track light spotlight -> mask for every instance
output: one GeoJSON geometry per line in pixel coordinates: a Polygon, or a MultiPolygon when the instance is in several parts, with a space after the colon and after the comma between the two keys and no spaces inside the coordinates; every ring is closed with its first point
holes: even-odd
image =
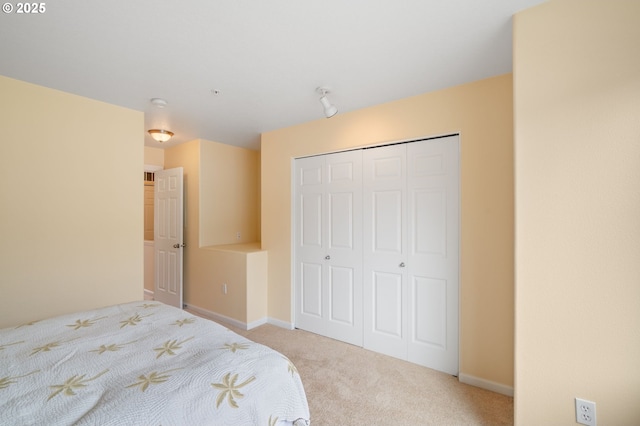
{"type": "Polygon", "coordinates": [[[315,90],[321,95],[320,99],[320,103],[322,104],[326,118],[330,118],[335,115],[338,111],[337,107],[331,104],[326,95],[330,93],[328,89],[320,87],[315,90]]]}

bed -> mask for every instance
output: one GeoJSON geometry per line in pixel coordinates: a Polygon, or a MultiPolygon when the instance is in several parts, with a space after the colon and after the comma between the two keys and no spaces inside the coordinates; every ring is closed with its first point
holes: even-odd
{"type": "Polygon", "coordinates": [[[251,341],[216,323],[162,303],[149,301],[123,304],[49,319],[0,330],[0,425],[245,425],[309,425],[309,410],[303,386],[295,366],[283,355],[267,347],[251,341]]]}

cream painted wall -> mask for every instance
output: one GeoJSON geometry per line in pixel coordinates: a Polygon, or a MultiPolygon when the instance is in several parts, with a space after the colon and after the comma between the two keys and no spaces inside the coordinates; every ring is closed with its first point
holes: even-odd
{"type": "MultiPolygon", "coordinates": [[[[249,317],[247,309],[247,259],[242,250],[222,250],[212,247],[211,242],[217,241],[221,244],[236,244],[235,233],[236,229],[249,230],[246,235],[251,236],[259,227],[254,223],[259,221],[260,213],[257,195],[259,188],[259,166],[259,152],[203,140],[195,140],[165,149],[165,168],[183,167],[186,193],[184,268],[184,301],[188,304],[212,313],[245,323],[249,317]],[[220,210],[217,206],[230,206],[242,220],[218,214],[220,210]],[[221,292],[222,284],[227,284],[227,295],[221,292]],[[240,214],[241,209],[251,210],[250,214],[240,214]],[[218,234],[224,233],[226,240],[218,234]],[[206,247],[201,242],[209,242],[206,247]],[[252,176],[255,182],[249,182],[252,176]],[[230,227],[234,232],[227,232],[230,227]],[[202,226],[206,221],[207,227],[202,226]]],[[[256,251],[253,247],[249,252],[256,251]]]]}
{"type": "Polygon", "coordinates": [[[260,152],[209,141],[201,141],[200,150],[200,246],[255,242],[260,240],[259,228],[260,224],[260,152]],[[239,231],[240,239],[236,238],[239,231]]]}
{"type": "Polygon", "coordinates": [[[164,149],[160,148],[144,146],[144,164],[147,165],[157,166],[164,167],[164,149]]]}
{"type": "Polygon", "coordinates": [[[142,175],[143,153],[143,114],[138,112],[0,76],[0,125],[2,136],[0,147],[0,196],[1,212],[0,231],[3,241],[0,252],[0,327],[15,325],[26,321],[123,302],[143,299],[143,194],[142,175]],[[109,127],[109,133],[95,131],[109,127]]]}
{"type": "Polygon", "coordinates": [[[575,424],[574,396],[596,401],[598,425],[640,425],[640,185],[640,1],[556,0],[517,14],[514,23],[514,58],[516,185],[516,366],[515,419],[517,425],[575,424]]]}
{"type": "Polygon", "coordinates": [[[268,299],[269,316],[285,322],[292,322],[291,241],[291,168],[293,158],[351,148],[460,132],[461,136],[461,188],[460,371],[468,376],[510,387],[513,383],[513,149],[512,75],[505,75],[369,108],[263,134],[262,139],[262,248],[268,251],[268,299]]]}

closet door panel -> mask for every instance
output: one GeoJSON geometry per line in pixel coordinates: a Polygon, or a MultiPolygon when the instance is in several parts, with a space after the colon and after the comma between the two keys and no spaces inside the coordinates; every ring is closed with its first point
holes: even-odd
{"type": "Polygon", "coordinates": [[[409,313],[409,333],[408,360],[454,375],[458,374],[458,302],[459,192],[459,173],[458,136],[442,138],[408,144],[408,228],[409,249],[407,255],[407,271],[411,289],[411,301],[409,313]]]}
{"type": "Polygon", "coordinates": [[[373,191],[370,195],[372,201],[371,210],[372,217],[371,230],[373,237],[371,250],[382,255],[385,253],[392,253],[401,254],[403,241],[402,234],[403,210],[402,212],[403,200],[403,190],[373,191]]]}
{"type": "Polygon", "coordinates": [[[300,294],[302,306],[301,313],[308,316],[320,319],[322,315],[322,265],[309,263],[301,263],[301,275],[300,279],[301,283],[300,287],[301,291],[300,294]]]}
{"type": "Polygon", "coordinates": [[[432,279],[424,277],[412,276],[412,308],[415,312],[413,328],[415,330],[414,337],[415,342],[424,345],[428,345],[441,350],[446,348],[447,323],[446,322],[446,288],[447,284],[446,280],[432,279]]]}
{"type": "Polygon", "coordinates": [[[294,251],[296,270],[294,287],[295,307],[295,325],[299,328],[353,344],[362,345],[362,239],[361,222],[362,200],[361,196],[362,188],[361,152],[356,151],[299,159],[295,161],[294,166],[296,172],[295,191],[296,231],[294,251]]]}
{"type": "Polygon", "coordinates": [[[354,294],[355,292],[354,287],[355,283],[354,278],[354,268],[342,267],[330,267],[330,276],[329,274],[330,283],[329,287],[330,291],[330,313],[329,317],[331,321],[343,323],[349,326],[354,326],[355,319],[354,306],[354,294]]]}
{"type": "Polygon", "coordinates": [[[402,284],[403,280],[402,275],[378,272],[373,275],[373,292],[374,316],[373,331],[374,333],[401,340],[403,335],[402,330],[402,301],[403,297],[402,284]]]}
{"type": "Polygon", "coordinates": [[[310,194],[301,194],[300,199],[300,232],[301,230],[300,243],[302,247],[311,247],[322,248],[322,194],[316,193],[310,194]]]}
{"type": "Polygon", "coordinates": [[[295,228],[294,234],[295,264],[294,308],[296,313],[296,326],[310,331],[323,332],[323,318],[326,307],[324,283],[325,279],[324,262],[324,218],[325,202],[323,174],[324,160],[320,157],[310,157],[296,161],[294,170],[295,176],[294,218],[295,228]]]}
{"type": "Polygon", "coordinates": [[[327,301],[327,336],[356,345],[362,345],[362,178],[362,151],[350,151],[325,155],[326,197],[327,201],[324,215],[327,221],[325,232],[326,243],[325,254],[327,301]]]}
{"type": "Polygon", "coordinates": [[[431,189],[413,190],[410,197],[412,208],[411,217],[413,221],[411,228],[415,231],[414,238],[411,239],[412,243],[412,252],[419,255],[445,256],[447,243],[446,238],[446,192],[441,188],[436,189],[431,189]]]}
{"type": "Polygon", "coordinates": [[[330,248],[349,250],[355,249],[354,214],[354,194],[351,192],[344,193],[333,193],[329,194],[329,228],[330,232],[329,239],[330,248]]]}
{"type": "Polygon", "coordinates": [[[394,145],[365,150],[363,156],[363,229],[364,249],[363,253],[364,277],[364,347],[372,350],[403,359],[407,357],[407,290],[406,271],[404,266],[406,247],[406,145],[394,145]]]}

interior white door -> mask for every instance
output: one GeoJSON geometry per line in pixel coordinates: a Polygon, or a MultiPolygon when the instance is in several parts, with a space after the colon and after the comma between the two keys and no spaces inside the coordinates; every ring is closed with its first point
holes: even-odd
{"type": "Polygon", "coordinates": [[[459,140],[458,135],[407,144],[407,209],[408,247],[406,259],[409,298],[408,313],[408,360],[412,362],[454,375],[458,375],[459,261],[459,140]]]}
{"type": "Polygon", "coordinates": [[[364,235],[364,289],[364,347],[382,353],[452,374],[458,375],[458,299],[459,195],[458,136],[447,137],[365,150],[363,159],[364,207],[363,211],[364,235]]]}
{"type": "Polygon", "coordinates": [[[403,359],[407,356],[407,312],[408,296],[406,260],[407,262],[406,219],[406,143],[364,150],[363,156],[363,177],[364,193],[363,224],[364,246],[363,252],[364,336],[364,347],[382,353],[403,359]]]}
{"type": "Polygon", "coordinates": [[[296,209],[295,218],[295,321],[296,327],[357,345],[362,345],[362,274],[361,197],[361,154],[356,151],[300,159],[295,162],[296,189],[295,202],[296,209]]]}
{"type": "Polygon", "coordinates": [[[183,250],[184,246],[183,233],[183,168],[179,167],[155,172],[155,198],[154,221],[155,259],[155,272],[154,299],[179,308],[183,308],[183,250]]]}

